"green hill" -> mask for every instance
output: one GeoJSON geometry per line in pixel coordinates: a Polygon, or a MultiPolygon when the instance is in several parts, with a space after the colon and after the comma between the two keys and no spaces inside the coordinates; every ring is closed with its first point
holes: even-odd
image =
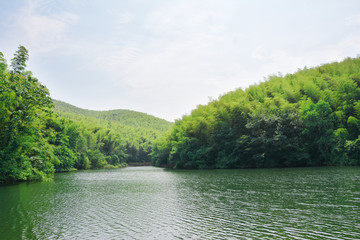
{"type": "Polygon", "coordinates": [[[158,137],[162,136],[165,132],[170,130],[173,124],[164,120],[143,113],[127,110],[118,110],[102,111],[86,110],[58,100],[53,100],[54,106],[55,104],[54,111],[60,117],[72,122],[77,125],[77,129],[81,132],[94,132],[98,147],[105,156],[111,154],[113,146],[108,147],[112,149],[104,149],[104,145],[108,144],[112,145],[116,145],[120,144],[124,154],[118,154],[118,157],[123,161],[128,163],[135,162],[151,162],[150,155],[153,143],[158,137]]]}
{"type": "Polygon", "coordinates": [[[200,105],[189,115],[176,122],[171,131],[163,138],[156,142],[153,153],[153,161],[155,165],[179,168],[253,168],[276,167],[313,166],[344,165],[360,165],[360,58],[353,59],[349,58],[340,63],[336,62],[309,69],[306,68],[295,73],[284,76],[271,76],[266,81],[243,90],[239,89],[224,95],[217,100],[211,102],[205,106],[200,105]]]}
{"type": "Polygon", "coordinates": [[[54,111],[61,116],[69,116],[72,114],[78,115],[86,117],[93,117],[93,118],[105,120],[113,122],[117,122],[124,125],[134,127],[147,128],[156,130],[162,132],[169,131],[173,124],[167,121],[147,114],[129,110],[118,110],[100,111],[88,110],[77,107],[59,100],[53,100],[55,106],[54,111]]]}

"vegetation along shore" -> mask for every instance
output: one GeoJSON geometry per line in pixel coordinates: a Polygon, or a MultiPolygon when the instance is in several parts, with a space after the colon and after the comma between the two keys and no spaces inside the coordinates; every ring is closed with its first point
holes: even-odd
{"type": "Polygon", "coordinates": [[[172,168],[208,169],[219,168],[254,168],[345,165],[360,165],[360,58],[351,58],[309,69],[305,68],[293,74],[271,76],[265,81],[244,90],[240,89],[230,92],[205,105],[200,105],[189,114],[173,123],[146,114],[128,110],[96,111],[82,109],[60,101],[51,99],[48,89],[37,80],[30,71],[26,71],[26,62],[29,57],[25,47],[20,46],[9,66],[0,52],[0,183],[51,179],[56,172],[78,169],[90,169],[123,167],[127,164],[136,165],[145,165],[151,163],[156,166],[172,168]]]}

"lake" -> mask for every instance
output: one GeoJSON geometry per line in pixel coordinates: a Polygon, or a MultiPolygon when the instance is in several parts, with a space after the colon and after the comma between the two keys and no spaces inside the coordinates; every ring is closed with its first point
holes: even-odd
{"type": "Polygon", "coordinates": [[[224,170],[185,170],[177,171],[151,167],[130,167],[122,169],[82,171],[56,174],[55,181],[13,184],[0,187],[0,239],[178,239],[360,239],[360,167],[350,167],[273,169],[224,170]]]}

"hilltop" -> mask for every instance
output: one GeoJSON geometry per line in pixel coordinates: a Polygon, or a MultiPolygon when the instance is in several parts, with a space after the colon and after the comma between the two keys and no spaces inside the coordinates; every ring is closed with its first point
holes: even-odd
{"type": "Polygon", "coordinates": [[[168,131],[172,127],[173,123],[167,121],[147,114],[130,110],[123,110],[119,109],[117,110],[99,111],[83,109],[62,101],[53,99],[53,102],[55,105],[54,111],[61,116],[66,117],[72,118],[76,118],[75,115],[100,119],[108,121],[115,122],[128,126],[135,127],[152,129],[160,132],[164,132],[168,131]]]}

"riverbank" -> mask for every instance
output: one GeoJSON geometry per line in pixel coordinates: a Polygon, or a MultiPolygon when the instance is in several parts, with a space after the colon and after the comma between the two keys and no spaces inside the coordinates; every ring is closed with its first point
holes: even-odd
{"type": "Polygon", "coordinates": [[[152,166],[152,162],[134,162],[132,163],[127,163],[127,166],[131,167],[144,166],[152,166]]]}

